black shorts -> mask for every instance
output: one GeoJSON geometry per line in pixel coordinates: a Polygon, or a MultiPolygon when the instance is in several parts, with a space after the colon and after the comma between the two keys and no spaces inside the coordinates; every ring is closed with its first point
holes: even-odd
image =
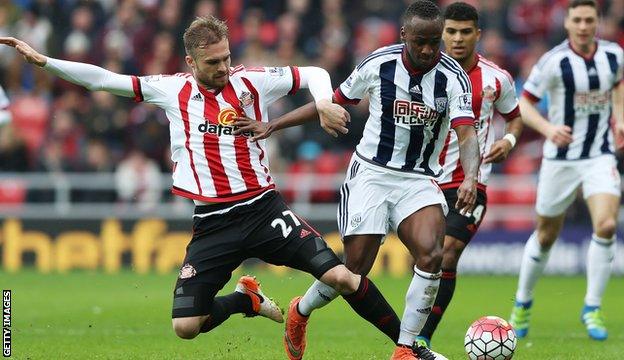
{"type": "Polygon", "coordinates": [[[258,258],[270,264],[281,265],[308,272],[318,279],[328,270],[342,263],[316,231],[292,212],[283,199],[276,191],[270,191],[251,204],[230,203],[196,207],[193,222],[193,237],[186,249],[186,255],[175,286],[172,318],[205,315],[209,313],[215,296],[231,278],[231,273],[247,258],[258,258]],[[221,214],[213,213],[227,207],[231,210],[221,214]],[[200,215],[212,213],[204,217],[200,215]]]}
{"type": "Polygon", "coordinates": [[[451,188],[449,189],[444,189],[443,192],[449,208],[449,212],[446,218],[446,235],[454,237],[467,244],[468,244],[478,229],[484,216],[485,216],[487,208],[487,196],[484,190],[477,189],[477,197],[475,207],[471,215],[467,216],[460,214],[458,209],[454,208],[457,201],[457,188],[451,188]]]}

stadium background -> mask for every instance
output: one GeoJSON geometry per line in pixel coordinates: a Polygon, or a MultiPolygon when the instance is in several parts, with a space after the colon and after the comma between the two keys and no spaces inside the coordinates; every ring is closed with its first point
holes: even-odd
{"type": "MultiPolygon", "coordinates": [[[[169,193],[170,171],[167,118],[157,108],[101,92],[93,93],[53,77],[23,62],[11,48],[0,48],[0,82],[10,98],[11,123],[0,126],[0,243],[4,269],[12,270],[33,264],[43,271],[81,268],[114,270],[127,266],[141,272],[157,269],[164,272],[177,268],[187,239],[192,205],[186,200],[176,199],[169,193]]],[[[233,65],[317,65],[330,71],[334,87],[347,77],[355,64],[375,48],[398,41],[399,18],[408,1],[281,0],[177,1],[169,0],[33,1],[0,1],[0,34],[19,37],[49,56],[96,64],[116,72],[141,75],[187,71],[180,39],[186,25],[196,16],[211,14],[228,20],[233,65]]],[[[360,136],[368,112],[366,103],[350,109],[352,118],[349,134],[334,140],[315,123],[274,134],[270,142],[270,162],[279,187],[300,214],[310,219],[340,249],[335,229],[335,211],[340,181],[349,157],[360,136]]],[[[466,272],[515,273],[518,269],[523,243],[532,229],[536,176],[540,162],[542,138],[527,128],[508,161],[495,167],[495,176],[488,188],[489,207],[482,230],[462,261],[460,269],[466,272]]],[[[524,1],[471,1],[480,9],[482,34],[480,52],[511,72],[519,90],[531,67],[545,50],[565,38],[562,25],[567,1],[528,0],[524,1]]],[[[584,271],[584,253],[591,230],[586,208],[578,200],[570,210],[566,228],[548,270],[552,272],[572,274],[584,271]]],[[[603,15],[600,37],[624,44],[624,0],[600,1],[603,15]]],[[[401,245],[392,238],[379,265],[398,275],[410,271],[401,245]]],[[[270,110],[274,117],[312,100],[303,90],[299,95],[279,100],[270,110]]],[[[624,274],[624,248],[620,247],[615,266],[617,274],[624,274]]],[[[503,121],[497,121],[497,133],[501,134],[503,121]]]]}
{"type": "MultiPolygon", "coordinates": [[[[13,357],[17,359],[247,359],[284,359],[280,341],[283,328],[263,319],[246,319],[236,316],[208,336],[189,342],[177,339],[170,329],[171,290],[190,230],[191,202],[170,196],[167,122],[161,110],[103,93],[92,93],[55,79],[16,58],[13,50],[0,46],[0,82],[10,98],[11,123],[0,125],[0,287],[13,290],[13,357]]],[[[121,73],[148,74],[185,71],[180,36],[192,17],[211,13],[228,20],[234,64],[257,65],[319,65],[331,72],[334,87],[346,77],[361,58],[378,47],[397,41],[399,15],[410,1],[346,0],[217,1],[133,0],[0,0],[0,35],[16,35],[44,53],[59,58],[89,62],[121,73]]],[[[460,263],[460,273],[487,273],[460,277],[458,290],[432,345],[451,359],[464,358],[462,343],[465,330],[473,320],[488,313],[506,317],[513,301],[516,276],[521,256],[523,244],[533,227],[536,176],[540,161],[542,138],[527,129],[509,160],[495,168],[495,176],[488,188],[490,206],[481,230],[460,263]]],[[[611,339],[605,343],[589,342],[577,317],[583,297],[585,251],[591,230],[585,206],[578,200],[569,211],[567,225],[547,270],[556,274],[539,281],[531,338],[519,343],[514,359],[621,359],[624,329],[624,313],[620,312],[624,283],[624,248],[620,246],[615,265],[616,277],[611,282],[604,301],[611,339]]],[[[315,124],[274,134],[270,142],[271,165],[279,186],[297,212],[311,220],[321,230],[334,249],[341,250],[335,223],[337,192],[349,154],[359,138],[366,115],[366,104],[350,109],[352,120],[349,135],[333,140],[315,124]]],[[[470,1],[481,9],[481,52],[511,72],[519,89],[537,57],[566,36],[561,32],[566,0],[491,1],[470,1]]],[[[392,347],[388,341],[354,315],[342,301],[335,301],[311,320],[306,359],[387,359],[392,347]]],[[[372,277],[399,313],[410,276],[409,257],[395,237],[385,243],[372,277]]],[[[275,267],[264,268],[253,263],[235,275],[250,271],[259,276],[267,293],[285,305],[293,295],[304,293],[312,277],[275,267]]],[[[604,15],[599,36],[624,44],[624,0],[600,1],[604,15]]],[[[310,100],[305,91],[276,103],[271,110],[274,117],[310,100]]]]}

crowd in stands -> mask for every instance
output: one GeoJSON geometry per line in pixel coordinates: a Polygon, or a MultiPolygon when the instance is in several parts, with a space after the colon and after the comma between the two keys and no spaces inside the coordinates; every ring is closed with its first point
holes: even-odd
{"type": "MultiPolygon", "coordinates": [[[[338,86],[360,60],[376,48],[398,42],[401,13],[411,1],[345,0],[29,0],[0,0],[0,36],[16,36],[43,53],[58,58],[95,64],[119,73],[142,75],[165,73],[187,72],[181,38],[185,28],[195,17],[211,14],[228,21],[233,65],[242,63],[247,66],[313,65],[322,67],[330,72],[334,86],[338,86]]],[[[0,126],[0,172],[120,172],[141,174],[170,171],[168,135],[168,121],[163,112],[150,105],[134,103],[131,98],[122,98],[101,92],[90,93],[84,89],[55,78],[17,57],[12,49],[0,46],[0,83],[10,98],[11,123],[0,126]]],[[[466,0],[480,9],[482,34],[480,51],[512,74],[519,90],[534,63],[548,48],[564,39],[563,22],[568,0],[466,0]]],[[[360,137],[367,115],[367,104],[351,108],[350,133],[337,140],[325,134],[316,123],[276,133],[271,143],[271,165],[274,172],[342,172],[350,154],[360,137]]],[[[541,154],[541,138],[532,132],[526,131],[512,157],[494,171],[515,174],[536,174],[541,154]]],[[[600,0],[603,16],[600,37],[624,44],[624,0],[600,0]]],[[[281,100],[272,106],[271,113],[274,117],[312,100],[305,93],[281,100]]],[[[133,195],[120,191],[120,199],[133,195]]],[[[498,134],[502,131],[503,122],[499,121],[498,134]]],[[[451,2],[439,1],[442,6],[451,2]]]]}

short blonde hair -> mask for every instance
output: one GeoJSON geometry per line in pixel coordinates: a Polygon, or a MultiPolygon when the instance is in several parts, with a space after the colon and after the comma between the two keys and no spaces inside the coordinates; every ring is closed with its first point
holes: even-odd
{"type": "Polygon", "coordinates": [[[199,48],[203,48],[209,45],[217,43],[228,37],[228,28],[225,22],[211,15],[209,16],[201,17],[197,17],[184,32],[183,39],[185,50],[188,55],[192,56],[195,49],[199,48]]]}

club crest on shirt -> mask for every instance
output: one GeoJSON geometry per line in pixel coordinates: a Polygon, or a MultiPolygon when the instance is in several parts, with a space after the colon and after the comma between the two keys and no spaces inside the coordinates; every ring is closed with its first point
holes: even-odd
{"type": "Polygon", "coordinates": [[[495,89],[489,85],[482,89],[481,95],[482,99],[489,102],[494,102],[496,99],[497,94],[496,89],[495,89]]]}
{"type": "Polygon", "coordinates": [[[185,279],[190,278],[196,275],[196,271],[194,267],[191,264],[187,263],[180,269],[179,274],[179,278],[181,279],[185,279]]]}
{"type": "Polygon", "coordinates": [[[449,100],[445,97],[438,97],[434,99],[435,104],[436,112],[440,113],[444,113],[447,107],[448,101],[449,100]]]}
{"type": "Polygon", "coordinates": [[[239,105],[242,107],[246,107],[251,106],[254,102],[254,96],[250,92],[244,91],[243,91],[238,99],[239,99],[239,105]]]}

